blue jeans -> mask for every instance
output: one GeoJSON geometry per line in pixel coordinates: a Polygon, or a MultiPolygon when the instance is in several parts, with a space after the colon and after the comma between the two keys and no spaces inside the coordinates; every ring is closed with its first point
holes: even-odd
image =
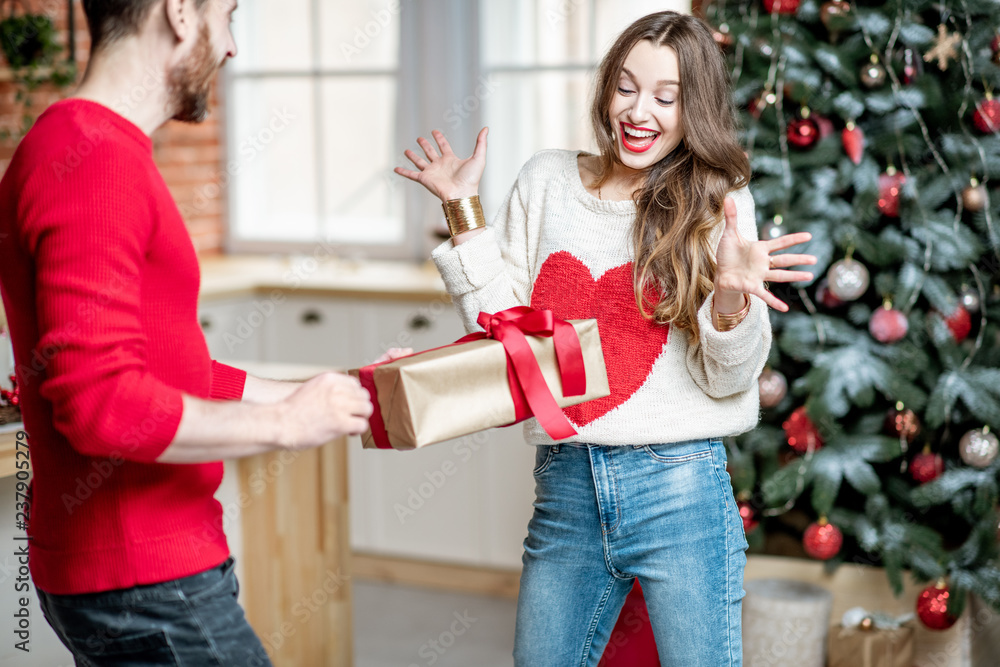
{"type": "Polygon", "coordinates": [[[536,500],[526,539],[517,612],[514,656],[517,667],[592,667],[597,666],[626,597],[637,577],[642,586],[661,663],[666,667],[726,667],[742,665],[741,616],[746,540],[727,471],[723,440],[714,438],[658,445],[618,446],[567,444],[538,447],[535,472],[536,500]]]}
{"type": "Polygon", "coordinates": [[[147,666],[220,667],[271,667],[271,663],[259,640],[247,622],[237,599],[239,587],[233,569],[233,558],[229,559],[221,565],[194,575],[161,583],[99,593],[76,595],[52,595],[38,590],[41,608],[48,622],[73,655],[79,667],[143,667],[147,666]]]}

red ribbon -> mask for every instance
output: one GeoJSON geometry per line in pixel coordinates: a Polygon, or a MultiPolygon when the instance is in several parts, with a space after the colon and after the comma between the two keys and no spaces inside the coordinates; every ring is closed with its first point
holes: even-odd
{"type": "MultiPolygon", "coordinates": [[[[552,337],[561,378],[564,396],[578,396],[586,394],[586,374],[579,338],[571,324],[555,318],[551,311],[519,306],[492,314],[480,313],[477,322],[485,331],[469,334],[451,345],[492,338],[503,344],[508,359],[507,368],[508,380],[515,407],[515,424],[534,415],[550,437],[557,440],[575,436],[577,432],[566,418],[546,384],[537,361],[526,339],[526,335],[552,337]]],[[[362,385],[370,394],[374,410],[369,420],[373,439],[378,448],[391,449],[379,405],[373,377],[374,368],[380,364],[373,364],[360,369],[359,378],[362,385]]]]}

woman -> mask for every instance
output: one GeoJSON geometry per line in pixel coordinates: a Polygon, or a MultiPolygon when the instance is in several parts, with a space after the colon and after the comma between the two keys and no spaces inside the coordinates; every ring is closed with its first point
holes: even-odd
{"type": "Polygon", "coordinates": [[[662,664],[690,666],[742,665],[740,614],[746,543],[728,475],[722,438],[752,429],[759,419],[758,379],[772,340],[767,308],[788,309],[764,284],[812,279],[811,273],[778,268],[815,263],[813,255],[770,254],[810,239],[808,232],[758,242],[747,159],[737,142],[726,65],[706,24],[694,17],[663,11],[638,20],[621,34],[600,65],[591,117],[601,154],[554,150],[538,152],[524,167],[491,226],[482,226],[477,192],[487,153],[485,128],[470,159],[457,159],[441,132],[433,133],[438,148],[419,138],[425,156],[405,151],[417,170],[396,169],[443,200],[453,236],[432,254],[467,328],[474,329],[477,314],[522,305],[550,309],[561,319],[597,318],[607,365],[612,395],[564,410],[580,435],[571,441],[553,442],[533,419],[525,424],[526,441],[536,446],[536,504],[525,541],[514,650],[516,664],[528,667],[596,666],[634,579],[642,585],[662,664]]]}

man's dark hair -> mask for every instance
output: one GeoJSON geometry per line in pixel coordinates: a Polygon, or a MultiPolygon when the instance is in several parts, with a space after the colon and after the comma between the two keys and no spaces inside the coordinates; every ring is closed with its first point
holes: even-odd
{"type": "MultiPolygon", "coordinates": [[[[138,32],[142,24],[148,16],[150,10],[159,0],[83,0],[83,6],[87,19],[91,37],[91,53],[138,32]]],[[[196,8],[201,9],[208,0],[194,0],[196,8]]]]}

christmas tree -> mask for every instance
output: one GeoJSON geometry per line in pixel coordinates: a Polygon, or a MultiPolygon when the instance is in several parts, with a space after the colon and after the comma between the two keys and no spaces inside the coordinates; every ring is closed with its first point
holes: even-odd
{"type": "Polygon", "coordinates": [[[732,66],[735,101],[742,110],[745,145],[755,174],[752,182],[761,239],[799,231],[811,231],[812,241],[793,250],[818,256],[811,282],[770,287],[793,308],[787,313],[772,312],[774,344],[760,382],[762,418],[758,429],[728,441],[731,473],[752,547],[760,548],[765,534],[788,527],[788,516],[806,516],[811,525],[799,534],[806,554],[836,564],[854,562],[884,566],[895,591],[902,591],[904,571],[929,584],[918,612],[928,627],[947,627],[962,610],[970,591],[1000,611],[998,516],[1000,396],[1000,99],[1000,0],[849,2],[841,0],[754,0],[750,2],[717,2],[705,11],[732,66]]]}

